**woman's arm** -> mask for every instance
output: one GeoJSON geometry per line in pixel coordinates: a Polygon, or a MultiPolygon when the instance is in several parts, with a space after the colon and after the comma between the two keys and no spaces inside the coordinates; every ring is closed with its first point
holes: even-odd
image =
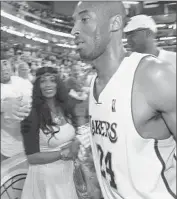
{"type": "Polygon", "coordinates": [[[26,119],[21,122],[21,131],[22,133],[24,146],[28,161],[31,164],[46,164],[54,162],[62,158],[62,156],[60,152],[59,151],[49,152],[40,152],[40,148],[39,143],[40,143],[39,138],[39,118],[37,113],[34,107],[30,114],[26,119]]]}
{"type": "Polygon", "coordinates": [[[61,153],[59,151],[56,151],[52,152],[38,152],[33,154],[27,155],[28,162],[31,164],[46,164],[54,162],[61,159],[62,157],[61,153]]]}

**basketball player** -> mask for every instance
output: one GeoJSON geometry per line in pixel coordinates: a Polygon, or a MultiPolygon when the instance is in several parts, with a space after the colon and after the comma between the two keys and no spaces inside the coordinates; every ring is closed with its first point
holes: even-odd
{"type": "Polygon", "coordinates": [[[156,42],[155,40],[157,32],[156,24],[152,17],[145,15],[137,15],[133,17],[132,17],[127,25],[124,29],[124,31],[126,34],[128,41],[129,45],[131,46],[132,50],[133,51],[141,53],[151,54],[156,56],[161,60],[167,62],[171,64],[176,68],[176,53],[174,52],[168,51],[158,47],[156,42]]]}
{"type": "Polygon", "coordinates": [[[89,103],[90,122],[92,135],[91,143],[96,170],[102,192],[105,199],[158,199],[162,198],[169,199],[173,199],[176,195],[175,191],[176,187],[176,166],[175,157],[176,144],[173,137],[176,137],[176,105],[175,68],[160,61],[151,55],[133,53],[128,56],[122,44],[122,34],[124,25],[125,11],[122,2],[111,1],[103,2],[83,1],[78,3],[73,15],[74,21],[74,25],[72,33],[75,37],[75,43],[82,59],[92,62],[97,71],[97,75],[92,82],[89,103]]]}

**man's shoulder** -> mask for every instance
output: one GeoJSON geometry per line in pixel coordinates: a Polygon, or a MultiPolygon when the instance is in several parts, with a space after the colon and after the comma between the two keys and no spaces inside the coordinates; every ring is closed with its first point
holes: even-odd
{"type": "Polygon", "coordinates": [[[31,80],[26,79],[22,79],[24,78],[17,76],[13,76],[12,75],[11,80],[14,81],[22,83],[26,83],[33,84],[29,81],[31,80]]]}
{"type": "Polygon", "coordinates": [[[135,80],[136,84],[140,86],[142,91],[142,92],[147,93],[147,92],[153,94],[158,94],[159,90],[160,92],[163,90],[162,85],[164,85],[164,82],[168,82],[170,81],[169,79],[177,75],[173,66],[167,63],[160,60],[154,56],[146,56],[141,60],[136,73],[135,76],[135,80]]]}
{"type": "Polygon", "coordinates": [[[21,77],[17,76],[11,76],[11,81],[14,82],[14,81],[17,82],[18,81],[19,82],[23,82],[23,79],[21,77]]]}
{"type": "Polygon", "coordinates": [[[22,81],[29,85],[32,85],[31,81],[28,79],[22,79],[22,81]]]}
{"type": "Polygon", "coordinates": [[[148,57],[144,57],[142,61],[140,62],[139,67],[136,74],[135,79],[136,84],[141,88],[141,92],[145,95],[148,101],[155,103],[155,101],[158,105],[160,99],[158,98],[165,98],[163,97],[172,95],[170,93],[175,84],[176,76],[176,72],[173,66],[167,63],[162,61],[155,57],[151,56],[146,56],[148,57]]]}
{"type": "Polygon", "coordinates": [[[168,63],[161,60],[160,60],[154,56],[145,56],[141,61],[139,65],[139,74],[143,77],[149,80],[156,80],[156,81],[161,79],[162,78],[163,80],[164,75],[169,73],[170,71],[171,73],[175,72],[174,68],[168,63]]]}
{"type": "Polygon", "coordinates": [[[176,56],[176,52],[170,51],[168,51],[164,49],[160,49],[160,54],[158,55],[163,55],[163,54],[172,56],[176,56]]]}
{"type": "Polygon", "coordinates": [[[176,67],[176,52],[169,51],[162,49],[161,49],[158,57],[159,59],[169,63],[176,67]]]}

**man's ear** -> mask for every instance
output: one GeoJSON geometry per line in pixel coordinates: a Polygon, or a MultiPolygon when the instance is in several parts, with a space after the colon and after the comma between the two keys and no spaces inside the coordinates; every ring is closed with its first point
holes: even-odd
{"type": "Polygon", "coordinates": [[[155,38],[156,36],[155,32],[154,34],[152,30],[148,29],[146,31],[146,36],[149,37],[155,38]]]}
{"type": "Polygon", "coordinates": [[[115,16],[110,19],[110,32],[115,32],[121,29],[123,25],[122,18],[122,16],[121,15],[117,15],[115,16]]]}

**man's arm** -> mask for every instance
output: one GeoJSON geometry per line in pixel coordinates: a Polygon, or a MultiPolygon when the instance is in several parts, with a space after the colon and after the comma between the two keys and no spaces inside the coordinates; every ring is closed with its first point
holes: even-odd
{"type": "Polygon", "coordinates": [[[152,58],[146,67],[145,72],[146,70],[146,83],[148,87],[148,89],[146,88],[148,95],[148,102],[151,107],[156,111],[160,112],[165,123],[168,128],[172,134],[176,137],[176,71],[173,66],[166,63],[161,62],[154,58],[152,58]]]}
{"type": "Polygon", "coordinates": [[[18,98],[7,98],[3,100],[1,100],[1,114],[6,113],[10,119],[13,119],[21,121],[26,117],[29,115],[31,109],[30,106],[21,106],[21,99],[20,97],[18,98]]]}

